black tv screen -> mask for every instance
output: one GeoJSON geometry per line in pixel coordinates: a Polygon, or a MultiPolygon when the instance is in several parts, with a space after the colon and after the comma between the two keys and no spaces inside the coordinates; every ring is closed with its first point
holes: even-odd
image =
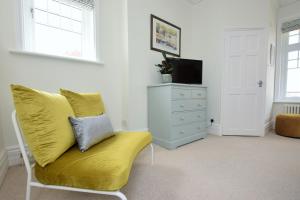
{"type": "Polygon", "coordinates": [[[172,78],[172,82],[174,83],[193,84],[202,84],[202,64],[203,64],[202,60],[179,59],[177,58],[168,58],[167,60],[169,64],[173,67],[172,78]]]}

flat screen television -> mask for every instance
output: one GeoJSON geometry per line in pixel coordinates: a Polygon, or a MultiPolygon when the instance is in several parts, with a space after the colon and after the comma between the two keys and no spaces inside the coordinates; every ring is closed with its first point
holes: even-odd
{"type": "Polygon", "coordinates": [[[193,84],[202,84],[202,74],[203,68],[202,70],[203,61],[201,60],[180,59],[178,59],[180,58],[167,58],[167,62],[173,67],[172,78],[172,82],[174,83],[193,84]]]}

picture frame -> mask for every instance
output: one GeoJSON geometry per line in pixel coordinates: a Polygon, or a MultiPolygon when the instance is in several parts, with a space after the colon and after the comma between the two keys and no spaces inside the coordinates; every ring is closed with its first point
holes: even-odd
{"type": "Polygon", "coordinates": [[[179,57],[181,56],[181,28],[156,16],[152,14],[151,15],[151,26],[150,30],[151,30],[150,36],[151,50],[157,51],[160,52],[179,57]]]}

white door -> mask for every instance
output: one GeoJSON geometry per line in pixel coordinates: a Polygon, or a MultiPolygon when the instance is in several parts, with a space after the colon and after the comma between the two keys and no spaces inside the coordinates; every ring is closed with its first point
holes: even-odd
{"type": "Polygon", "coordinates": [[[222,94],[222,131],[223,135],[262,136],[264,135],[264,89],[266,64],[265,60],[266,56],[265,52],[265,32],[261,29],[257,29],[253,30],[231,31],[225,33],[225,68],[223,71],[223,78],[222,85],[223,89],[222,94]]]}

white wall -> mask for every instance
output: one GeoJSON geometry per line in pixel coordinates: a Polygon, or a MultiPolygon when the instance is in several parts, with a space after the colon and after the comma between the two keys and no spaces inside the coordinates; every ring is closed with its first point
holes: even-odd
{"type": "MultiPolygon", "coordinates": [[[[220,124],[221,100],[221,68],[223,64],[224,42],[223,34],[225,29],[232,28],[265,28],[269,33],[269,43],[275,43],[276,17],[277,5],[271,4],[276,1],[270,0],[209,0],[203,1],[196,6],[192,6],[181,0],[174,1],[168,0],[157,0],[153,1],[141,0],[128,0],[129,58],[128,84],[127,111],[127,119],[126,123],[130,129],[143,129],[147,127],[147,103],[146,88],[148,84],[160,83],[160,78],[153,65],[161,61],[162,57],[159,53],[149,50],[149,36],[150,32],[149,21],[149,15],[152,13],[174,23],[182,28],[183,37],[182,40],[182,57],[198,59],[204,59],[204,85],[208,85],[208,119],[214,118],[216,124],[220,124]]],[[[273,98],[274,67],[268,66],[267,77],[266,112],[265,120],[269,121],[271,113],[273,98]]]]}
{"type": "Polygon", "coordinates": [[[194,29],[193,33],[196,34],[193,36],[195,45],[194,53],[193,57],[199,58],[203,58],[204,62],[204,82],[208,87],[208,119],[214,118],[216,125],[220,124],[221,110],[222,70],[224,53],[224,32],[226,29],[237,28],[265,28],[267,31],[269,27],[269,0],[209,0],[207,1],[203,1],[194,8],[193,25],[194,29]]]}
{"type": "Polygon", "coordinates": [[[6,175],[6,174],[8,167],[7,153],[6,152],[4,143],[3,138],[2,132],[2,128],[0,125],[0,188],[2,183],[3,182],[6,175]]]}
{"type": "Polygon", "coordinates": [[[9,84],[22,84],[31,87],[51,92],[58,92],[59,88],[61,87],[81,92],[90,92],[99,91],[103,96],[109,114],[116,129],[121,129],[122,107],[122,69],[126,59],[124,51],[125,47],[124,37],[125,5],[126,1],[114,0],[101,0],[99,8],[100,10],[100,20],[96,25],[100,25],[98,35],[100,39],[99,43],[101,46],[101,57],[105,63],[104,65],[98,65],[46,58],[11,54],[8,50],[16,48],[16,16],[17,0],[1,1],[0,14],[0,22],[1,26],[0,37],[0,97],[1,101],[0,106],[0,125],[3,129],[4,138],[6,146],[15,145],[17,144],[11,121],[11,113],[13,109],[13,104],[9,84]]]}
{"type": "Polygon", "coordinates": [[[291,4],[289,4],[286,6],[280,7],[278,15],[278,19],[286,19],[290,20],[288,19],[295,17],[299,17],[300,15],[300,3],[299,1],[291,4]]]}
{"type": "MultiPolygon", "coordinates": [[[[0,128],[0,164],[1,162],[1,156],[5,150],[4,138],[2,133],[3,131],[1,125],[0,128]]],[[[1,169],[1,165],[0,167],[1,169]]]]}
{"type": "MultiPolygon", "coordinates": [[[[0,127],[0,156],[1,154],[5,149],[4,141],[3,134],[3,130],[1,126],[0,127]]],[[[1,109],[0,111],[1,113],[1,109]]]]}
{"type": "Polygon", "coordinates": [[[131,129],[138,130],[148,128],[147,117],[147,86],[153,84],[161,83],[160,75],[154,65],[159,63],[163,60],[161,53],[152,51],[150,49],[150,14],[153,14],[166,20],[182,28],[182,57],[189,58],[191,55],[191,49],[193,42],[192,37],[192,5],[183,0],[128,0],[128,26],[129,60],[128,83],[128,91],[126,112],[128,121],[124,122],[130,130],[131,129]]]}
{"type": "MultiPolygon", "coordinates": [[[[275,84],[275,80],[276,58],[272,58],[275,60],[270,65],[270,60],[268,59],[267,73],[266,82],[266,104],[265,109],[266,107],[265,114],[265,124],[270,125],[272,125],[270,123],[272,120],[272,113],[274,97],[275,84]]],[[[269,17],[268,23],[269,29],[269,36],[268,47],[270,48],[270,44],[274,45],[274,49],[273,49],[275,52],[273,56],[276,56],[276,44],[277,24],[278,6],[278,2],[270,0],[269,1],[269,11],[268,9],[269,17]]],[[[268,52],[268,58],[270,58],[270,52],[268,52]]]]}

